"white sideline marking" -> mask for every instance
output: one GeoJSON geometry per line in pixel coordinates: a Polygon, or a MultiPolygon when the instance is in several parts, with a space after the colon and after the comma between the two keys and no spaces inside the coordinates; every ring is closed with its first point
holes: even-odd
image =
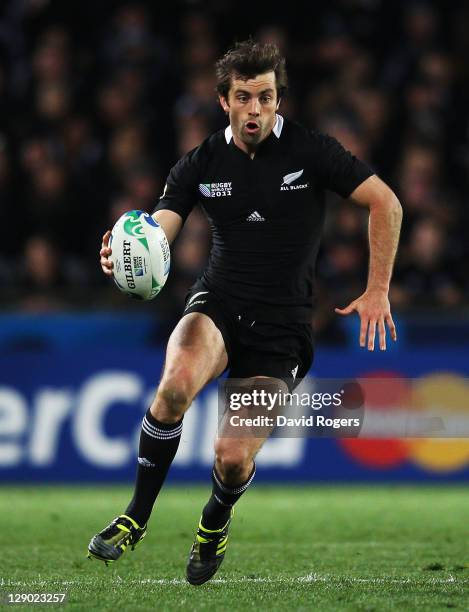
{"type": "MultiPolygon", "coordinates": [[[[377,578],[343,577],[311,573],[304,576],[285,578],[252,577],[233,578],[214,578],[209,583],[222,584],[261,583],[269,583],[273,584],[280,583],[296,583],[333,582],[342,582],[372,584],[410,584],[421,581],[420,577],[399,578],[381,577],[377,578]]],[[[96,577],[80,580],[73,580],[69,581],[51,580],[12,581],[0,579],[0,586],[17,586],[40,585],[45,586],[53,584],[58,584],[65,586],[82,585],[86,583],[92,583],[96,582],[96,577]]],[[[127,584],[179,586],[190,586],[185,579],[157,579],[125,580],[117,575],[105,581],[110,582],[127,584]]],[[[425,583],[438,584],[444,584],[455,583],[462,584],[469,583],[468,579],[459,580],[451,575],[447,578],[421,577],[425,583]]]]}

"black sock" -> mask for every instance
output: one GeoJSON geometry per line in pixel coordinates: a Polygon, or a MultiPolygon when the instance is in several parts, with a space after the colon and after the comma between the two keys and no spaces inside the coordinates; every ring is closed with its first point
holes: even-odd
{"type": "Polygon", "coordinates": [[[230,517],[231,509],[248,487],[252,481],[255,475],[256,468],[254,463],[252,471],[247,481],[234,487],[229,487],[223,483],[214,466],[212,476],[213,485],[211,497],[203,510],[201,522],[204,527],[209,530],[220,529],[224,526],[230,517]]]}
{"type": "Polygon", "coordinates": [[[164,482],[167,473],[177,451],[182,431],[182,419],[174,424],[161,423],[152,416],[149,408],[143,420],[139,446],[137,473],[134,495],[124,514],[133,518],[141,527],[146,524],[150,516],[156,498],[164,482]]]}

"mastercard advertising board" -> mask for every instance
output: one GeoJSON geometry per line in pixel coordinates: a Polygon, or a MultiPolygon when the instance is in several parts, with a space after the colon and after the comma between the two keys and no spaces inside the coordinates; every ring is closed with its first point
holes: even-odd
{"type": "MultiPolygon", "coordinates": [[[[468,433],[469,359],[464,350],[419,351],[408,349],[387,353],[319,348],[311,373],[301,384],[308,399],[299,417],[289,413],[280,416],[278,427],[256,458],[258,469],[256,478],[261,482],[428,482],[441,483],[469,481],[469,437],[468,433]]],[[[66,356],[59,350],[42,353],[12,354],[0,360],[0,482],[131,482],[135,474],[135,460],[142,418],[155,392],[155,374],[162,370],[164,350],[132,348],[119,352],[102,348],[93,352],[76,350],[66,356]]],[[[185,417],[181,443],[169,476],[171,482],[205,482],[213,463],[213,441],[218,428],[219,390],[216,383],[211,383],[198,396],[185,417]]],[[[239,421],[239,409],[234,418],[239,421]]]]}
{"type": "Polygon", "coordinates": [[[433,351],[409,350],[385,354],[357,353],[353,351],[341,354],[335,351],[323,350],[319,366],[313,374],[330,375],[335,372],[346,373],[360,382],[368,397],[367,414],[373,421],[384,423],[385,419],[381,415],[397,415],[407,408],[404,412],[405,424],[401,420],[398,427],[389,427],[389,436],[385,427],[380,428],[378,437],[373,437],[372,432],[361,431],[357,437],[339,437],[336,442],[340,449],[355,465],[363,468],[366,473],[401,474],[407,468],[442,477],[446,475],[466,473],[469,467],[469,351],[455,349],[433,351]],[[408,427],[411,420],[415,427],[408,427]]]}

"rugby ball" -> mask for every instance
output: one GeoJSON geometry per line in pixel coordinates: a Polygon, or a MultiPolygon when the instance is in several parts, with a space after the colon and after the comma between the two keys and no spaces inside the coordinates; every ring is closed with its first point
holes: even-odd
{"type": "Polygon", "coordinates": [[[161,291],[167,279],[170,268],[170,248],[165,234],[161,226],[148,213],[138,210],[132,210],[123,214],[117,221],[112,230],[109,242],[112,253],[109,258],[113,263],[113,272],[114,282],[121,291],[134,298],[145,300],[151,300],[161,291]]]}

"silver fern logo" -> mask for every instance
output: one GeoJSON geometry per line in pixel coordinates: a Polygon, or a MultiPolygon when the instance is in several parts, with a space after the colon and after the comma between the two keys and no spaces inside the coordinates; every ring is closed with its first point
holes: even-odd
{"type": "Polygon", "coordinates": [[[297,185],[291,185],[303,175],[304,170],[302,169],[288,174],[283,177],[283,181],[280,188],[281,191],[286,191],[298,189],[304,189],[308,187],[308,183],[301,184],[297,185]]]}
{"type": "Polygon", "coordinates": [[[290,173],[284,176],[282,186],[285,185],[289,185],[297,179],[303,174],[303,169],[298,171],[290,173]]]}

